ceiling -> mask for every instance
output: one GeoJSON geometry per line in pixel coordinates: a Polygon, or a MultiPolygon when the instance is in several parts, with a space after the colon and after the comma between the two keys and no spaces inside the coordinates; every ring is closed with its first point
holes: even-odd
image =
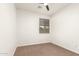
{"type": "Polygon", "coordinates": [[[37,3],[16,3],[16,8],[23,9],[27,11],[29,11],[37,13],[46,15],[50,16],[57,12],[58,11],[69,5],[68,3],[48,3],[49,7],[50,10],[48,12],[47,10],[43,4],[37,3]],[[40,7],[38,9],[38,6],[42,6],[40,7]]]}

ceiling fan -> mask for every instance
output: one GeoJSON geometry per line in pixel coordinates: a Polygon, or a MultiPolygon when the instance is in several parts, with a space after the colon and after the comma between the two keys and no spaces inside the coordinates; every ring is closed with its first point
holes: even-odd
{"type": "Polygon", "coordinates": [[[46,3],[40,3],[38,4],[43,4],[46,8],[48,12],[49,10],[49,5],[46,3]]]}

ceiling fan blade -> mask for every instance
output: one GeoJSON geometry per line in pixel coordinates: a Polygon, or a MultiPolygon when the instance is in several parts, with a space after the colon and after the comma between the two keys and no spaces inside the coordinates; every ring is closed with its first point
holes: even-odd
{"type": "Polygon", "coordinates": [[[50,6],[46,5],[46,8],[49,12],[49,7],[50,6]]]}
{"type": "Polygon", "coordinates": [[[48,4],[40,3],[38,4],[42,4],[46,7],[47,11],[49,11],[49,7],[48,4]]]}

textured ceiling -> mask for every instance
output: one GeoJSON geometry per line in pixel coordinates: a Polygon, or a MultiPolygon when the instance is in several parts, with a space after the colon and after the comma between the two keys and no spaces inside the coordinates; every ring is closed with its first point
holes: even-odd
{"type": "Polygon", "coordinates": [[[47,11],[47,10],[43,4],[37,3],[16,3],[16,8],[22,9],[33,12],[46,15],[50,16],[56,12],[60,10],[69,5],[68,3],[48,3],[50,10],[51,11],[47,11]],[[40,7],[38,9],[38,6],[42,6],[40,7]]]}

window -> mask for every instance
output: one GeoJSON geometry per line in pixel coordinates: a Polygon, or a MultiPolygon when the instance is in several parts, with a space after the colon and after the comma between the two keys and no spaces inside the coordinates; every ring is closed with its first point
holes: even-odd
{"type": "Polygon", "coordinates": [[[49,33],[49,19],[45,19],[41,18],[39,20],[39,33],[49,33]]]}

